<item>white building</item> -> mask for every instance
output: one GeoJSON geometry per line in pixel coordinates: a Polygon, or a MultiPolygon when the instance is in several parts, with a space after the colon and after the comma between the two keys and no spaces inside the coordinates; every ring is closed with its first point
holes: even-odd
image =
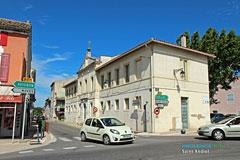
{"type": "Polygon", "coordinates": [[[188,128],[195,129],[202,125],[206,124],[210,122],[209,94],[208,73],[208,59],[216,56],[206,53],[158,40],[151,39],[123,53],[112,57],[92,58],[90,50],[87,54],[83,64],[78,73],[78,84],[79,88],[78,97],[78,102],[80,109],[79,116],[77,121],[81,123],[84,119],[90,116],[107,116],[116,117],[128,125],[134,130],[152,132],[162,132],[184,128],[188,128]],[[92,107],[97,107],[98,110],[94,115],[92,107]],[[160,113],[157,115],[153,112],[160,109],[160,113]]]}

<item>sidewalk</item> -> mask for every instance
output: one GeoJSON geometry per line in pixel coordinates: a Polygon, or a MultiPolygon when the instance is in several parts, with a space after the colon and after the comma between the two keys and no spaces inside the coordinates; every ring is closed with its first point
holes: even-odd
{"type": "Polygon", "coordinates": [[[186,133],[184,134],[181,133],[181,130],[171,131],[167,132],[153,133],[143,132],[139,132],[135,131],[135,133],[134,131],[135,135],[146,136],[195,136],[199,135],[197,133],[197,129],[186,129],[186,133]]]}
{"type": "Polygon", "coordinates": [[[36,135],[37,128],[36,130],[37,126],[36,125],[32,125],[29,129],[28,136],[25,136],[25,139],[23,140],[22,141],[20,137],[14,139],[14,141],[12,144],[12,137],[6,138],[0,138],[0,154],[10,153],[13,152],[30,149],[44,146],[50,143],[52,140],[53,139],[50,133],[45,132],[45,136],[41,141],[41,138],[39,144],[37,141],[37,133],[36,135]]]}

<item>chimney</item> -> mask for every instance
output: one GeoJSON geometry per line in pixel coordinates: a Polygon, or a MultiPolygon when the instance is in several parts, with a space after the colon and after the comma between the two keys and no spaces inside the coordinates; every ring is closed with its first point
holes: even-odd
{"type": "Polygon", "coordinates": [[[183,35],[181,35],[181,46],[186,47],[187,47],[186,44],[186,37],[183,33],[183,35]]]}

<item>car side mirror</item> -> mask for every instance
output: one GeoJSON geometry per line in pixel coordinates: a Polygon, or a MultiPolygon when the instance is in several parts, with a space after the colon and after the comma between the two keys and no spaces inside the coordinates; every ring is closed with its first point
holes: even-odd
{"type": "Polygon", "coordinates": [[[104,128],[101,124],[97,124],[97,127],[100,128],[104,128]]]}
{"type": "Polygon", "coordinates": [[[125,126],[125,123],[122,124],[125,126]]]}
{"type": "Polygon", "coordinates": [[[228,127],[232,127],[230,126],[233,124],[229,123],[227,125],[228,127]]]}

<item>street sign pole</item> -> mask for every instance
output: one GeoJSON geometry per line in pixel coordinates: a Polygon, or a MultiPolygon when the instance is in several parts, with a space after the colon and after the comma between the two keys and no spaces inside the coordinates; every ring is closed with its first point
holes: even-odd
{"type": "Polygon", "coordinates": [[[20,139],[24,140],[25,127],[26,115],[27,102],[27,98],[28,94],[29,93],[25,94],[25,100],[24,113],[23,120],[22,133],[22,138],[20,139]]]}

